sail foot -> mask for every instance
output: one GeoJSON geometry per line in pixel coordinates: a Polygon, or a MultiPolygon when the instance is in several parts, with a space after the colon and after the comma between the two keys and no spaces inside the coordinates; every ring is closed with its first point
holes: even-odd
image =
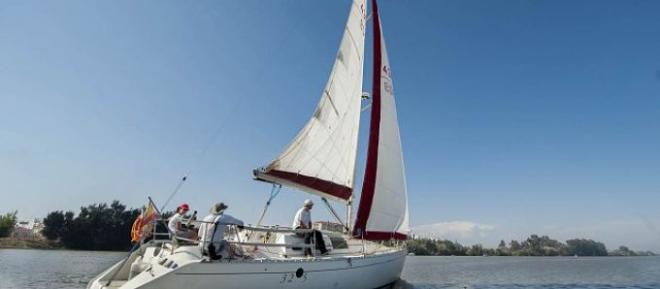
{"type": "Polygon", "coordinates": [[[352,188],[339,184],[325,180],[310,176],[278,170],[267,170],[259,169],[254,171],[256,179],[268,182],[276,183],[284,185],[288,187],[296,188],[303,191],[343,202],[347,202],[352,197],[352,188]]]}

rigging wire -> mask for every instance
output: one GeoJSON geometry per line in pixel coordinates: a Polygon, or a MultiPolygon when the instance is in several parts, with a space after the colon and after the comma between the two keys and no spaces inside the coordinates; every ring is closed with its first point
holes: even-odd
{"type": "MultiPolygon", "coordinates": [[[[200,164],[203,160],[213,144],[223,131],[227,123],[227,121],[230,113],[226,113],[224,117],[220,124],[211,137],[205,144],[198,156],[193,163],[188,169],[181,179],[177,184],[172,192],[163,204],[160,210],[161,212],[166,207],[175,195],[179,192],[183,185],[189,177],[200,164]]],[[[244,98],[240,96],[230,111],[231,112],[236,111],[242,102],[244,98]]]]}
{"type": "MultiPolygon", "coordinates": [[[[264,207],[260,217],[255,227],[259,227],[261,224],[269,207],[271,203],[280,192],[282,187],[282,185],[277,183],[272,183],[272,187],[270,193],[269,198],[266,203],[264,207]]],[[[248,235],[246,232],[246,239],[249,239],[248,240],[252,237],[253,231],[251,231],[248,235]]]]}
{"type": "Polygon", "coordinates": [[[261,224],[269,207],[271,203],[279,193],[281,191],[282,185],[273,183],[269,198],[267,202],[257,223],[258,228],[261,224]]]}
{"type": "Polygon", "coordinates": [[[341,219],[334,209],[325,197],[321,197],[322,200],[327,207],[330,212],[336,219],[344,228],[347,232],[349,230],[348,226],[345,224],[343,220],[341,220],[341,219]]]}
{"type": "Polygon", "coordinates": [[[187,180],[187,175],[184,175],[180,181],[178,183],[175,188],[166,200],[163,205],[160,209],[160,211],[163,211],[166,206],[181,188],[186,180],[187,180]]]}

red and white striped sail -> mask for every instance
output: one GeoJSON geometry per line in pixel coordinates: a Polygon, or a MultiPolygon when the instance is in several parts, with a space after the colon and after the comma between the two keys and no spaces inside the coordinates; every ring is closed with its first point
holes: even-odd
{"type": "Polygon", "coordinates": [[[357,148],[361,102],[363,75],[363,63],[366,21],[366,0],[354,0],[350,12],[338,53],[333,68],[318,105],[312,117],[284,151],[266,167],[255,171],[255,176],[259,179],[277,183],[336,200],[346,201],[352,196],[357,148]]]}
{"type": "Polygon", "coordinates": [[[409,229],[406,180],[396,107],[393,91],[392,76],[380,22],[376,0],[372,0],[374,28],[374,63],[371,119],[367,161],[364,180],[358,212],[354,229],[354,235],[370,240],[406,239],[409,229]]]}

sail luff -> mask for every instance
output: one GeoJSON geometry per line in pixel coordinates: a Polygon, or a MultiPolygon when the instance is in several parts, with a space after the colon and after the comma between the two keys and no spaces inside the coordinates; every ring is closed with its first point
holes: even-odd
{"type": "Polygon", "coordinates": [[[265,167],[254,171],[255,178],[280,184],[339,201],[348,201],[352,195],[354,181],[361,102],[365,26],[366,22],[366,0],[353,0],[338,52],[330,75],[314,114],[293,140],[277,158],[265,167]]]}
{"type": "Polygon", "coordinates": [[[381,40],[380,21],[378,11],[377,2],[372,0],[373,41],[373,60],[372,83],[372,96],[370,125],[368,142],[366,166],[360,200],[353,234],[357,236],[363,236],[365,233],[366,225],[373,200],[375,187],[378,156],[378,148],[381,108],[381,99],[380,90],[381,76],[380,72],[382,63],[381,48],[381,40]]]}

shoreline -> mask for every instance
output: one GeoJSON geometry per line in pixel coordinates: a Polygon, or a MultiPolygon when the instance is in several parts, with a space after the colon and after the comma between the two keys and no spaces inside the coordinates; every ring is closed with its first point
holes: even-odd
{"type": "Polygon", "coordinates": [[[8,237],[0,238],[0,250],[6,249],[17,250],[36,250],[59,251],[64,251],[99,252],[107,252],[122,253],[126,253],[127,251],[100,250],[85,250],[79,249],[67,248],[56,242],[45,240],[24,240],[8,237]]]}
{"type": "MultiPolygon", "coordinates": [[[[0,250],[5,249],[28,250],[43,250],[66,251],[104,252],[126,253],[124,251],[91,250],[82,250],[66,248],[54,242],[45,240],[23,240],[12,238],[0,238],[0,250]]],[[[450,255],[409,255],[409,257],[479,257],[484,258],[497,257],[518,258],[516,257],[531,258],[573,258],[577,259],[582,258],[590,258],[597,257],[601,258],[614,257],[659,257],[657,256],[642,255],[632,256],[622,256],[618,255],[600,256],[580,256],[576,257],[572,256],[495,256],[497,255],[489,256],[472,256],[450,255]]]]}
{"type": "Polygon", "coordinates": [[[0,249],[29,249],[52,250],[60,250],[65,248],[60,245],[50,241],[44,240],[25,240],[8,237],[4,238],[0,238],[0,249]]]}
{"type": "MultiPolygon", "coordinates": [[[[19,250],[37,250],[60,251],[70,251],[93,252],[107,252],[124,253],[128,251],[103,250],[91,250],[67,248],[51,242],[46,241],[24,240],[20,240],[8,238],[0,238],[0,250],[6,249],[19,250]]],[[[495,257],[518,258],[572,258],[576,259],[583,258],[607,258],[614,257],[612,258],[633,257],[660,257],[660,255],[629,255],[631,256],[621,255],[593,256],[586,255],[584,256],[562,256],[558,255],[554,256],[528,256],[522,255],[516,256],[504,255],[500,256],[496,255],[490,256],[453,255],[408,255],[408,257],[453,257],[488,258],[495,257]]]]}
{"type": "MultiPolygon", "coordinates": [[[[75,251],[98,252],[125,252],[127,251],[105,250],[95,249],[90,250],[82,249],[67,248],[56,242],[45,240],[25,240],[8,237],[0,238],[0,250],[5,249],[28,250],[60,250],[75,251]]],[[[545,256],[541,255],[534,256],[526,255],[488,255],[484,256],[478,255],[475,256],[471,255],[423,255],[419,254],[407,255],[411,257],[527,257],[548,258],[553,257],[573,258],[598,257],[660,257],[660,254],[654,253],[656,255],[609,255],[603,256],[587,255],[579,256],[557,255],[549,255],[545,256]]]]}

